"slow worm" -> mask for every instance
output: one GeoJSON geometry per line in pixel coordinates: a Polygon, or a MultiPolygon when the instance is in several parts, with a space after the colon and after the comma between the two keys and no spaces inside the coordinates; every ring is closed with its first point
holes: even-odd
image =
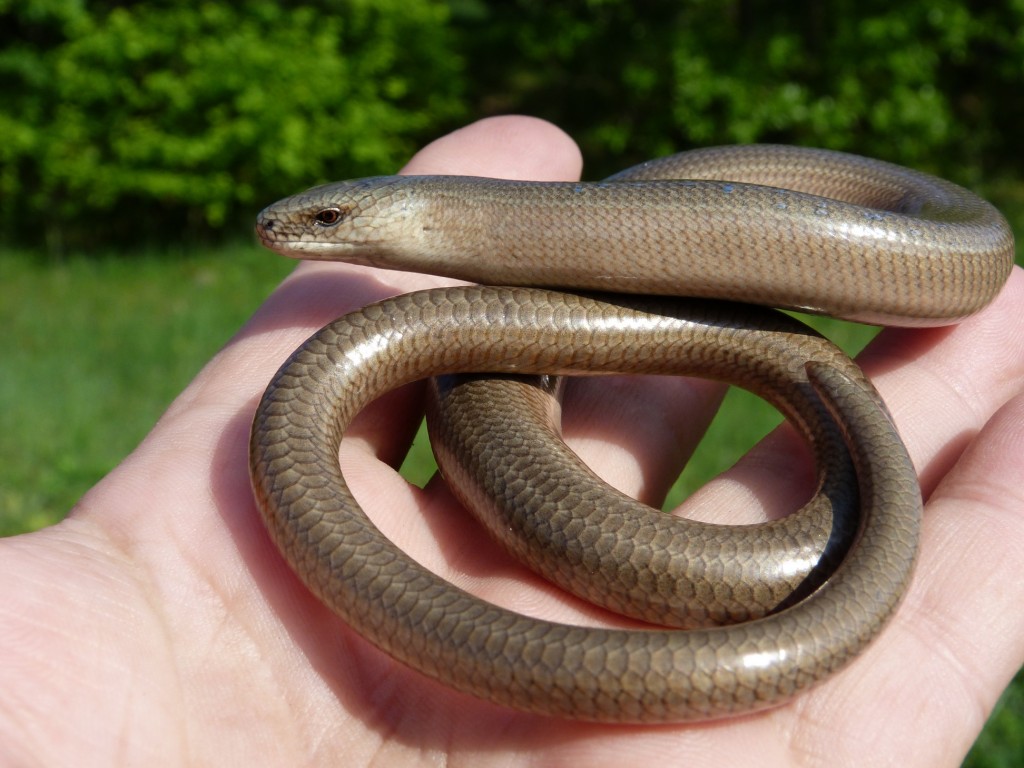
{"type": "Polygon", "coordinates": [[[930,326],[956,321],[986,306],[1013,266],[1013,237],[1000,213],[957,185],[904,168],[842,153],[772,146],[696,150],[645,164],[598,183],[531,183],[460,177],[378,177],[318,187],[265,208],[256,227],[263,244],[282,254],[457,276],[486,284],[663,295],[659,298],[578,295],[528,287],[465,287],[412,293],[371,305],[329,324],[298,349],[273,378],[256,412],[250,446],[251,477],[259,508],[281,552],[307,586],[363,636],[399,660],[457,689],[527,712],[609,722],[663,722],[714,718],[778,705],[846,665],[880,631],[902,597],[916,558],[921,501],[914,469],[879,396],[852,361],[793,320],[751,304],[806,310],[874,323],[930,326]],[[548,623],[490,605],[444,581],[392,546],[359,508],[339,471],[337,453],[346,426],[363,406],[384,392],[412,380],[461,371],[545,374],[618,372],[699,374],[746,386],[776,404],[806,436],[819,462],[819,492],[799,513],[777,522],[728,530],[633,511],[605,493],[555,439],[544,378],[511,396],[501,383],[439,383],[439,460],[462,498],[512,516],[487,525],[512,552],[567,589],[656,624],[696,629],[604,629],[548,623]]]}

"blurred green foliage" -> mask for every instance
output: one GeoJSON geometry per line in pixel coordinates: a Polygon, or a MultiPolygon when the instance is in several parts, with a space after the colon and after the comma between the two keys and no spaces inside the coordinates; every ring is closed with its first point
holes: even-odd
{"type": "Polygon", "coordinates": [[[0,0],[0,224],[4,240],[61,249],[246,231],[255,209],[296,189],[335,178],[393,172],[416,146],[472,117],[515,111],[540,115],[560,124],[580,141],[594,178],[632,162],[697,145],[759,141],[811,144],[861,152],[932,170],[968,184],[1021,176],[1021,157],[1015,147],[1024,114],[1024,2],[1018,0],[795,1],[743,0],[566,0],[557,4],[536,0],[302,0],[293,3],[259,0],[181,4],[158,0],[128,3],[75,0],[0,0]]]}
{"type": "Polygon", "coordinates": [[[45,235],[52,250],[65,240],[86,245],[113,240],[137,241],[193,230],[222,228],[239,210],[246,212],[246,228],[253,208],[341,169],[365,175],[398,165],[435,121],[452,119],[461,109],[459,57],[449,51],[451,34],[444,5],[428,0],[349,0],[341,5],[325,1],[286,4],[265,0],[188,4],[168,2],[113,3],[78,0],[0,2],[0,89],[4,96],[0,112],[0,213],[4,226],[28,237],[45,235]]]}
{"type": "Polygon", "coordinates": [[[1008,158],[1020,165],[1011,143],[1021,124],[1020,88],[1024,82],[1024,4],[1016,0],[979,3],[962,0],[853,0],[774,2],[767,0],[698,0],[637,3],[626,0],[576,0],[555,5],[538,0],[488,4],[479,0],[457,4],[476,9],[476,35],[466,40],[476,89],[486,88],[498,102],[492,108],[523,110],[553,118],[581,140],[586,157],[612,162],[594,175],[621,168],[623,155],[634,161],[689,145],[775,141],[848,149],[963,176],[998,167],[1008,158]],[[482,55],[489,50],[507,50],[507,59],[482,55]]]}

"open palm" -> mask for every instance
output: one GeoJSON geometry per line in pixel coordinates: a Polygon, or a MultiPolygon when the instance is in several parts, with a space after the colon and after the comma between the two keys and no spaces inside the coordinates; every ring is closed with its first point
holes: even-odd
{"type": "MultiPolygon", "coordinates": [[[[389,294],[441,284],[439,279],[332,264],[300,266],[177,400],[135,453],[84,497],[65,521],[49,529],[0,541],[0,762],[85,765],[203,763],[398,765],[625,764],[655,758],[668,765],[958,765],[1024,655],[1024,580],[1005,575],[1024,559],[1024,279],[1018,268],[995,305],[953,329],[884,331],[860,359],[887,401],[922,477],[926,503],[922,557],[906,602],[881,638],[840,675],[787,706],[754,716],[695,726],[607,727],[521,715],[451,692],[397,664],[358,637],[307,593],[270,543],[254,507],[247,475],[247,429],[258,398],[274,370],[311,331],[346,311],[389,294]]],[[[341,454],[346,474],[371,517],[404,549],[463,588],[534,615],[566,620],[581,616],[578,606],[524,572],[491,543],[437,482],[420,492],[394,472],[420,416],[420,389],[412,385],[377,402],[354,423],[341,454]]],[[[703,418],[692,413],[717,401],[715,388],[699,382],[637,378],[586,385],[567,407],[567,430],[582,456],[617,485],[654,500],[676,471],[674,459],[687,451],[703,418]],[[588,428],[590,414],[601,414],[600,437],[588,428]]],[[[578,150],[557,128],[523,117],[480,122],[426,147],[406,171],[549,179],[574,179],[580,171],[578,150]]],[[[807,467],[786,458],[792,435],[784,428],[699,496],[703,518],[757,499],[771,507],[793,503],[807,467]]]]}

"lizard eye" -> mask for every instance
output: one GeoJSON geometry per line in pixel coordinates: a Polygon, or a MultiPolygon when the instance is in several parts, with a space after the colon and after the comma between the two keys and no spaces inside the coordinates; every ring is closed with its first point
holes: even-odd
{"type": "Polygon", "coordinates": [[[345,218],[347,211],[336,207],[332,207],[318,211],[313,218],[319,225],[327,227],[333,226],[339,223],[345,218]]]}

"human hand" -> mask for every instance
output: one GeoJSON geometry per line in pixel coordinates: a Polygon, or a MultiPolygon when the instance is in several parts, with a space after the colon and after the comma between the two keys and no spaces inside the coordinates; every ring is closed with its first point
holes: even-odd
{"type": "MultiPolygon", "coordinates": [[[[274,370],[309,333],[344,312],[389,294],[448,283],[437,278],[320,262],[301,265],[177,400],[135,453],[84,497],[64,522],[46,530],[0,541],[0,573],[6,590],[0,606],[0,757],[11,763],[73,764],[251,762],[262,765],[327,764],[617,764],[655,759],[669,765],[816,764],[957,765],[1022,658],[1024,581],[1005,577],[1006,563],[1020,562],[1024,540],[1024,278],[1018,269],[994,306],[952,329],[885,330],[860,358],[892,411],[921,476],[927,502],[921,560],[906,601],[880,638],[842,673],[788,705],[762,714],[701,725],[634,727],[595,726],[517,714],[442,688],[384,656],[329,613],[299,583],[269,541],[253,504],[247,470],[247,436],[254,405],[274,370]]],[[[413,385],[372,404],[347,434],[341,457],[346,476],[376,523],[401,547],[463,588],[534,615],[565,620],[580,616],[573,602],[522,571],[463,514],[440,483],[412,489],[395,472],[420,416],[420,388],[413,385]]],[[[584,384],[566,407],[566,433],[589,463],[619,487],[654,499],[676,473],[675,460],[695,443],[702,420],[692,415],[718,400],[716,387],[693,381],[633,378],[584,384]]],[[[428,146],[412,160],[406,172],[564,179],[579,175],[579,153],[565,135],[538,120],[503,118],[478,123],[428,146]]],[[[793,507],[807,469],[788,459],[791,434],[783,429],[694,499],[702,518],[723,519],[724,510],[763,499],[793,507]]]]}

